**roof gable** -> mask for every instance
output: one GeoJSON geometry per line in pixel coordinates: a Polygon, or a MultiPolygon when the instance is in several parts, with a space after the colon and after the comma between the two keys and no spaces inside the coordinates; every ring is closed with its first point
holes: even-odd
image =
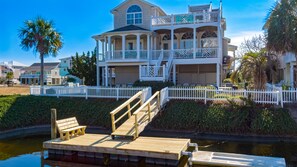
{"type": "Polygon", "coordinates": [[[111,13],[113,13],[123,6],[131,1],[138,1],[143,3],[144,4],[149,6],[158,8],[159,10],[165,14],[165,12],[158,6],[148,2],[145,0],[126,0],[111,10],[111,13]]]}

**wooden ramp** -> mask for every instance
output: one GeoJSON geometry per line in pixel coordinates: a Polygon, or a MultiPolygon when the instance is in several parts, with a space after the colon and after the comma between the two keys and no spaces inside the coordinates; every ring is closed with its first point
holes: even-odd
{"type": "Polygon", "coordinates": [[[217,166],[240,167],[284,167],[286,166],[285,159],[283,158],[278,158],[259,156],[255,156],[239,154],[223,153],[217,152],[199,151],[197,152],[193,152],[193,156],[190,158],[190,162],[194,165],[198,165],[217,166]]]}
{"type": "Polygon", "coordinates": [[[153,96],[144,103],[143,103],[142,99],[138,100],[141,95],[141,91],[139,94],[137,94],[128,100],[123,104],[113,111],[111,112],[112,132],[111,136],[114,138],[117,137],[122,137],[136,139],[139,135],[152,120],[158,113],[160,109],[160,93],[156,92],[153,96]],[[119,121],[122,121],[123,123],[116,128],[116,124],[121,122],[119,121]],[[116,120],[115,116],[116,114],[120,115],[116,120]],[[123,122],[123,119],[126,117],[124,116],[129,117],[123,122]],[[122,111],[122,110],[127,108],[127,111],[122,111]],[[132,106],[133,102],[135,104],[132,106]]]}
{"type": "Polygon", "coordinates": [[[177,139],[167,138],[145,137],[140,137],[133,141],[129,140],[113,140],[110,135],[92,134],[85,134],[85,135],[72,138],[71,140],[64,141],[60,139],[56,139],[44,142],[42,146],[46,149],[63,151],[61,152],[65,153],[68,151],[95,153],[115,155],[132,156],[150,158],[164,159],[171,160],[179,161],[181,157],[181,152],[186,150],[191,139],[177,139]]]}

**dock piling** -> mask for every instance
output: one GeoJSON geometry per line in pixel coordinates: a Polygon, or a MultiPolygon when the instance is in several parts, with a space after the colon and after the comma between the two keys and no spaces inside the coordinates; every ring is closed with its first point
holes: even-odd
{"type": "Polygon", "coordinates": [[[57,119],[57,114],[56,109],[51,109],[51,139],[56,139],[57,137],[57,130],[56,123],[55,123],[57,119]]]}

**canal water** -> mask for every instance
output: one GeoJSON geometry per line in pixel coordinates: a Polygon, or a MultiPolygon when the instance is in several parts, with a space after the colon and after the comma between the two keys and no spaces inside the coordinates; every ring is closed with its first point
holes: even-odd
{"type": "MultiPolygon", "coordinates": [[[[285,157],[286,161],[288,167],[297,167],[297,143],[285,143],[281,142],[275,143],[264,143],[242,142],[219,141],[207,140],[192,140],[192,142],[196,142],[199,146],[199,150],[222,152],[235,153],[266,156],[279,157],[285,157]]],[[[41,158],[42,142],[47,140],[50,138],[42,135],[37,137],[22,138],[16,139],[4,140],[0,141],[0,167],[13,167],[24,166],[28,167],[49,166],[43,164],[41,158]]],[[[54,162],[51,166],[56,166],[64,167],[59,162],[54,162]]],[[[74,167],[76,164],[67,164],[66,162],[65,166],[70,166],[74,167]]],[[[120,166],[121,162],[114,166],[120,166]]],[[[83,167],[89,165],[77,165],[83,167]]]]}

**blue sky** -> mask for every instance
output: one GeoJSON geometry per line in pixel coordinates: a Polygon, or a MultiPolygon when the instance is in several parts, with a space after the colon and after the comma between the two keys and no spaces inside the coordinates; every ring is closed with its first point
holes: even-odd
{"type": "MultiPolygon", "coordinates": [[[[49,57],[44,61],[58,61],[59,58],[67,57],[73,55],[77,52],[81,53],[85,51],[93,50],[95,46],[95,42],[90,36],[97,34],[113,29],[113,19],[110,10],[125,0],[86,0],[88,1],[75,0],[0,0],[0,62],[3,61],[15,60],[28,65],[40,61],[38,55],[34,55],[32,51],[27,52],[22,50],[19,45],[20,41],[17,36],[18,30],[23,24],[25,20],[36,18],[37,15],[54,21],[56,29],[62,33],[63,37],[64,46],[60,51],[59,55],[55,58],[49,57]]],[[[231,38],[231,43],[237,45],[245,39],[260,33],[268,10],[274,4],[275,0],[223,0],[223,14],[227,21],[227,27],[226,36],[231,38]]],[[[167,14],[182,13],[186,13],[188,5],[208,4],[211,0],[148,0],[148,1],[161,7],[167,14]]],[[[219,7],[219,0],[213,0],[214,7],[219,7]]]]}

